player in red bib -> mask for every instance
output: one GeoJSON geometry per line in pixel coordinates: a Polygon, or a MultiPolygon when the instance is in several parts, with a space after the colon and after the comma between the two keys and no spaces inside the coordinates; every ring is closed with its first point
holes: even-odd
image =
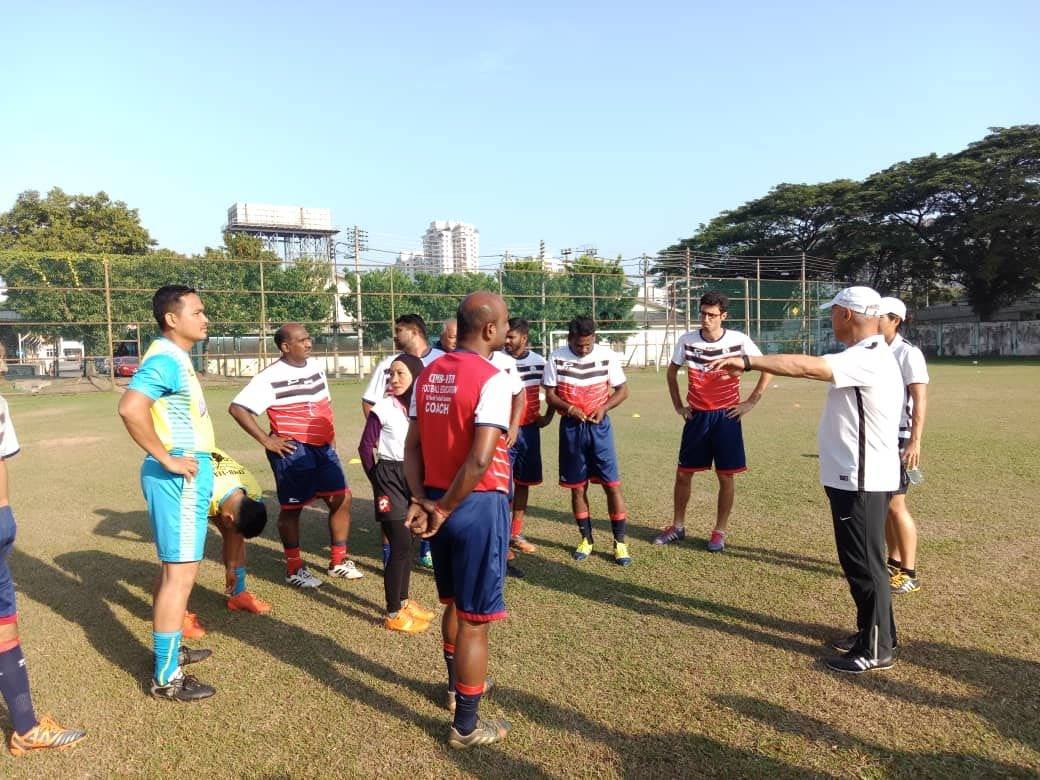
{"type": "Polygon", "coordinates": [[[411,403],[412,423],[405,443],[405,473],[413,496],[406,520],[413,532],[432,541],[435,580],[439,598],[447,606],[441,624],[448,675],[449,709],[455,707],[448,743],[459,750],[504,740],[510,728],[508,721],[478,719],[479,702],[487,690],[488,632],[490,622],[505,618],[504,586],[510,525],[508,502],[510,467],[505,435],[509,427],[512,397],[509,377],[490,363],[490,354],[503,346],[508,326],[506,305],[500,296],[478,291],[464,298],[458,310],[458,349],[425,368],[416,384],[411,403]]]}
{"type": "Polygon", "coordinates": [[[739,378],[708,370],[711,361],[726,357],[761,356],[760,350],[746,334],[722,327],[728,316],[728,297],[720,292],[710,291],[700,298],[700,329],[683,334],[679,339],[667,371],[668,386],[674,408],[685,421],[673,494],[673,522],[655,538],[655,545],[668,544],[685,538],[684,521],[694,473],[715,468],[719,489],[715,524],[706,547],[711,552],[723,552],[729,517],[733,507],[735,491],[734,475],[747,470],[742,433],[741,420],[758,402],[768,385],[770,375],[762,371],[753,392],[741,403],[739,378]],[[681,399],[677,379],[678,372],[684,365],[687,371],[688,387],[685,403],[681,399]]]}
{"type": "Polygon", "coordinates": [[[569,321],[568,346],[550,353],[543,377],[548,405],[561,414],[559,449],[560,485],[571,490],[573,513],[582,537],[581,542],[572,554],[575,560],[584,561],[593,551],[593,539],[587,491],[589,481],[601,484],[606,494],[614,541],[614,558],[617,565],[628,566],[631,562],[625,538],[627,513],[620,487],[620,474],[610,419],[607,412],[626,400],[629,393],[624,373],[617,355],[611,348],[596,343],[596,323],[592,318],[581,316],[569,321]]]}

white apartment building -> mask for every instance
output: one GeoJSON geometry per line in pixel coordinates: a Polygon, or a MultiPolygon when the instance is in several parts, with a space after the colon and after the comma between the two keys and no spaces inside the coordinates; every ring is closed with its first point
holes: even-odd
{"type": "Polygon", "coordinates": [[[432,221],[423,237],[423,270],[435,274],[477,272],[479,263],[479,232],[474,226],[464,223],[452,221],[432,221]]]}
{"type": "Polygon", "coordinates": [[[395,268],[413,277],[416,273],[428,271],[426,264],[426,260],[422,252],[410,250],[404,250],[399,253],[395,263],[395,268]]]}

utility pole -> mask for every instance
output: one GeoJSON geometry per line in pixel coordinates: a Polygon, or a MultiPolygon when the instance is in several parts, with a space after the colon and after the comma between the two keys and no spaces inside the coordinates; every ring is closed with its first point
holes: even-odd
{"type": "Polygon", "coordinates": [[[545,257],[545,241],[540,239],[539,244],[539,250],[538,259],[544,267],[545,257]]]}

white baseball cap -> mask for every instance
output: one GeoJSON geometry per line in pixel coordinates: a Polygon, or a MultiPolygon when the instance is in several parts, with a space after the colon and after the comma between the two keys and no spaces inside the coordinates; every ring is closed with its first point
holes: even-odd
{"type": "Polygon", "coordinates": [[[820,309],[827,309],[835,305],[870,316],[880,316],[881,296],[874,289],[864,286],[852,286],[840,290],[831,301],[820,305],[820,309]]]}
{"type": "Polygon", "coordinates": [[[887,314],[895,315],[901,320],[906,320],[907,309],[905,304],[900,299],[893,297],[882,297],[880,304],[880,312],[882,315],[887,314]]]}

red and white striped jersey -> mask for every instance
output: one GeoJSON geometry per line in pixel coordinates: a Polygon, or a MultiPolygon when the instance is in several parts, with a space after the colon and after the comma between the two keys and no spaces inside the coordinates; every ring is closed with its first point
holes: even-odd
{"type": "Polygon", "coordinates": [[[267,412],[272,432],[278,436],[317,446],[328,444],[335,439],[334,418],[325,373],[316,360],[310,357],[303,366],[294,366],[284,360],[278,360],[252,378],[232,401],[257,415],[267,412]]]}
{"type": "Polygon", "coordinates": [[[604,345],[596,344],[588,355],[579,358],[568,346],[553,351],[547,360],[543,377],[543,386],[554,387],[561,400],[580,409],[587,415],[591,415],[606,403],[611,394],[611,389],[623,385],[627,381],[616,352],[604,345]]]}
{"type": "Polygon", "coordinates": [[[425,369],[415,383],[410,414],[418,423],[424,463],[424,481],[427,486],[447,490],[470,453],[477,426],[497,427],[501,432],[490,464],[473,491],[510,492],[511,466],[504,435],[509,428],[512,394],[508,375],[478,354],[464,349],[446,354],[425,369]]]}
{"type": "Polygon", "coordinates": [[[525,408],[521,421],[521,425],[528,425],[539,419],[541,415],[541,389],[546,363],[545,359],[538,353],[529,350],[523,356],[516,358],[518,374],[523,385],[525,396],[525,408]]]}
{"type": "Polygon", "coordinates": [[[686,366],[688,379],[687,403],[693,410],[708,411],[733,407],[740,403],[740,379],[728,376],[725,372],[708,370],[708,364],[719,358],[745,354],[751,357],[763,354],[750,338],[741,332],[725,329],[718,339],[711,341],[704,338],[700,329],[683,334],[678,340],[671,361],[676,366],[686,366]]]}

